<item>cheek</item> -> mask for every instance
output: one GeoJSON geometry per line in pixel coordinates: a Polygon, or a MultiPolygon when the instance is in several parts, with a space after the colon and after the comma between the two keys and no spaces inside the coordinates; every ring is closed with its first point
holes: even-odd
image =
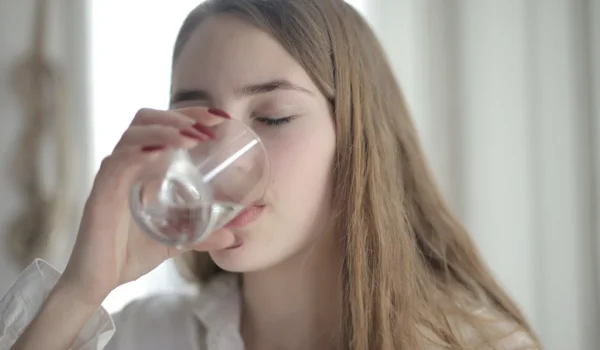
{"type": "Polygon", "coordinates": [[[270,189],[273,193],[278,205],[288,205],[295,206],[298,210],[309,209],[311,205],[316,207],[318,203],[323,201],[328,192],[329,181],[335,146],[335,135],[332,124],[323,122],[320,126],[315,123],[308,127],[299,127],[295,129],[290,128],[289,132],[284,133],[271,144],[268,149],[271,166],[271,184],[270,189]]]}

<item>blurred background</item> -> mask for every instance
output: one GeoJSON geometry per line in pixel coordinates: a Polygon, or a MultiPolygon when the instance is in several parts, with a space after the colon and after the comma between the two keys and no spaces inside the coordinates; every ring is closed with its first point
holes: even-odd
{"type": "MultiPolygon", "coordinates": [[[[455,211],[464,221],[496,276],[523,308],[548,350],[600,350],[600,145],[600,0],[351,0],[351,4],[364,14],[380,37],[404,91],[438,181],[455,211]]],[[[4,294],[32,254],[18,250],[30,239],[19,232],[32,232],[45,224],[61,228],[36,243],[42,256],[60,269],[66,264],[83,205],[102,157],[107,156],[139,107],[167,108],[171,49],[181,21],[200,0],[0,0],[0,267],[0,294],[4,294]],[[57,211],[41,224],[35,211],[50,204],[57,211]],[[32,194],[41,193],[51,202],[36,203],[32,194]],[[38,184],[29,176],[42,173],[43,182],[38,184]],[[37,96],[31,86],[44,86],[37,96]],[[44,17],[48,23],[35,29],[44,17]]],[[[179,281],[169,261],[150,274],[111,293],[104,305],[113,312],[134,298],[177,287],[179,281]]]]}

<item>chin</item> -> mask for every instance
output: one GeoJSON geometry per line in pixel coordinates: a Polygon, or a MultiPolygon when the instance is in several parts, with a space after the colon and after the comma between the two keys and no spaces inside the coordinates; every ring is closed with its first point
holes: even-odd
{"type": "Polygon", "coordinates": [[[278,263],[277,259],[273,256],[270,257],[267,252],[259,252],[250,249],[243,244],[225,249],[210,252],[210,255],[214,263],[222,269],[229,272],[242,273],[253,272],[266,269],[278,263]]]}
{"type": "Polygon", "coordinates": [[[263,263],[256,260],[264,260],[262,259],[253,259],[250,257],[246,257],[235,254],[222,250],[220,251],[214,251],[210,253],[210,255],[214,263],[220,268],[225,271],[236,273],[245,273],[252,272],[268,268],[270,264],[263,263]]]}

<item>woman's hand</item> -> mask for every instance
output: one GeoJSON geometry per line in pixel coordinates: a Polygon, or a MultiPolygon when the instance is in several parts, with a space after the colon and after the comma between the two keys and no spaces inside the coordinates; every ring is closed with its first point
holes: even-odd
{"type": "MultiPolygon", "coordinates": [[[[206,121],[216,117],[203,108],[188,108],[183,110],[163,111],[144,109],[139,111],[110,156],[105,158],[95,179],[93,188],[86,204],[74,250],[59,284],[70,286],[68,290],[74,290],[89,302],[98,304],[117,286],[136,279],[149,272],[165,260],[182,252],[182,251],[159,244],[141,231],[133,220],[129,209],[128,194],[136,175],[142,166],[168,148],[189,148],[212,137],[210,129],[203,126],[206,121]]],[[[211,235],[207,240],[196,246],[193,250],[212,250],[225,248],[233,244],[235,240],[231,232],[223,230],[211,235]]]]}
{"type": "MultiPolygon", "coordinates": [[[[13,350],[46,349],[69,349],[79,333],[106,296],[119,285],[134,280],[152,270],[165,260],[182,252],[156,243],[138,229],[129,212],[128,193],[140,167],[167,148],[176,147],[188,148],[210,138],[211,130],[202,126],[216,116],[210,116],[206,110],[199,107],[175,111],[140,110],[111,155],[103,161],[86,204],[74,250],[64,272],[35,317],[12,347],[13,350]],[[198,124],[199,119],[203,124],[198,124]]],[[[231,232],[223,230],[215,233],[193,250],[209,250],[225,248],[234,244],[235,240],[231,232]]]]}

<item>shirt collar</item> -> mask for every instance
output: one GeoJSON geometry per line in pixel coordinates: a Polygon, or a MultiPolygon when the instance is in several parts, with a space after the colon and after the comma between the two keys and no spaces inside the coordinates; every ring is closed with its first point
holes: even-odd
{"type": "Polygon", "coordinates": [[[222,337],[224,333],[228,333],[228,337],[239,337],[239,328],[241,313],[241,297],[239,287],[239,275],[225,273],[215,277],[207,284],[202,286],[200,289],[198,298],[194,305],[194,313],[205,328],[209,337],[222,337]]]}

